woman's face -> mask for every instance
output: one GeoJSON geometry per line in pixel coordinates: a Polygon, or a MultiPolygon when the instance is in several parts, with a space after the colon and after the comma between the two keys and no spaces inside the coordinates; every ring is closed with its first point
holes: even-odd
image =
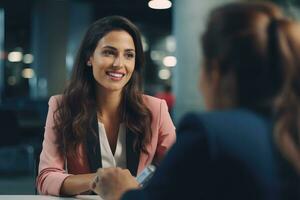
{"type": "Polygon", "coordinates": [[[97,89],[108,91],[122,91],[123,87],[127,84],[131,77],[135,67],[135,47],[134,42],[131,36],[125,31],[112,31],[103,36],[99,41],[95,50],[89,60],[87,65],[91,65],[94,77],[97,83],[97,89]]]}

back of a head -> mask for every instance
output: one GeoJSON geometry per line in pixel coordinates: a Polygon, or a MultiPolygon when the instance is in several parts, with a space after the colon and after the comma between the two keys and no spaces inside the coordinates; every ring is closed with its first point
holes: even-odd
{"type": "Polygon", "coordinates": [[[266,3],[230,3],[216,9],[211,13],[206,30],[202,38],[203,49],[207,70],[211,70],[212,62],[217,62],[218,64],[222,79],[225,83],[222,83],[223,91],[220,91],[220,97],[232,99],[234,105],[245,107],[257,110],[264,110],[269,109],[270,102],[280,86],[281,73],[281,69],[270,65],[273,59],[272,52],[269,51],[269,26],[272,20],[282,18],[280,10],[272,4],[266,3]]]}
{"type": "MultiPolygon", "coordinates": [[[[300,172],[300,148],[299,141],[300,101],[300,25],[297,23],[283,16],[279,8],[275,5],[271,3],[247,3],[235,2],[219,7],[212,12],[209,18],[206,30],[202,38],[202,44],[205,61],[205,70],[209,73],[217,65],[221,81],[221,85],[219,93],[220,99],[229,99],[233,102],[230,106],[237,107],[246,108],[261,114],[271,116],[272,114],[275,119],[274,137],[282,154],[294,167],[299,174],[300,172]]],[[[219,107],[224,108],[227,106],[221,102],[219,107]]]]}

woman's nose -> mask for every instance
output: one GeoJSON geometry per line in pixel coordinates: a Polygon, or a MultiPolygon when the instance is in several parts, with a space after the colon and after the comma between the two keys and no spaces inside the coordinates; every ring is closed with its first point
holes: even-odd
{"type": "Polygon", "coordinates": [[[124,65],[124,60],[121,55],[120,55],[116,57],[113,64],[114,67],[123,67],[124,65]]]}

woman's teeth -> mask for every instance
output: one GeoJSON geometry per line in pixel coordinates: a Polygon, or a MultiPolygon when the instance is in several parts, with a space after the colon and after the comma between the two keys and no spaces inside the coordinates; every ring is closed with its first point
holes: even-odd
{"type": "Polygon", "coordinates": [[[107,74],[110,76],[117,78],[122,78],[124,75],[125,74],[119,73],[108,72],[107,74]]]}

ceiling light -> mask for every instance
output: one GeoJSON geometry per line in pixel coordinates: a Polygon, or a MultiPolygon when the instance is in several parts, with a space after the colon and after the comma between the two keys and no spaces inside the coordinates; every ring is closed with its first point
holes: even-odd
{"type": "Polygon", "coordinates": [[[169,79],[171,75],[170,71],[167,69],[162,69],[158,72],[160,73],[158,74],[160,79],[165,80],[169,79]]]}
{"type": "Polygon", "coordinates": [[[161,52],[156,50],[152,50],[150,53],[150,56],[152,60],[156,61],[161,60],[161,52]]]}
{"type": "Polygon", "coordinates": [[[147,41],[145,37],[143,35],[141,38],[143,50],[145,52],[149,50],[149,46],[147,41]]]}
{"type": "Polygon", "coordinates": [[[171,7],[172,5],[172,3],[168,0],[151,0],[148,2],[148,6],[153,9],[167,9],[171,7]]]}
{"type": "Polygon", "coordinates": [[[23,56],[22,52],[14,51],[12,53],[11,51],[8,55],[8,60],[11,62],[20,62],[21,61],[23,56]]]}
{"type": "Polygon", "coordinates": [[[22,74],[23,78],[25,78],[29,79],[34,77],[34,73],[35,74],[33,69],[29,68],[26,68],[22,70],[22,74]]]}
{"type": "Polygon", "coordinates": [[[168,36],[166,39],[166,49],[170,52],[175,52],[176,48],[176,41],[174,36],[168,36]]]}
{"type": "Polygon", "coordinates": [[[31,64],[33,62],[34,58],[32,54],[25,54],[23,57],[23,62],[27,64],[31,64]]]}
{"type": "Polygon", "coordinates": [[[177,60],[175,56],[166,56],[165,58],[164,56],[163,63],[166,67],[172,67],[176,66],[177,62],[177,60]]]}

